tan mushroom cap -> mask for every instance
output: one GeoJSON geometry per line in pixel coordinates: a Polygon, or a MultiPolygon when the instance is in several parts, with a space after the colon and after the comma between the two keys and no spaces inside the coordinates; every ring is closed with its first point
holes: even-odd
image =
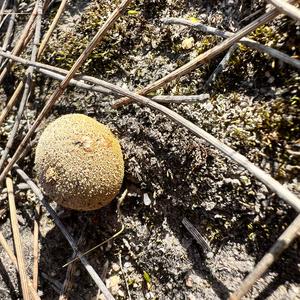
{"type": "Polygon", "coordinates": [[[66,208],[78,210],[94,210],[106,205],[111,202],[119,191],[124,177],[124,163],[120,145],[118,141],[108,127],[87,116],[80,114],[68,114],[57,119],[53,122],[45,129],[40,138],[36,149],[35,164],[39,181],[44,191],[50,198],[66,208]]]}

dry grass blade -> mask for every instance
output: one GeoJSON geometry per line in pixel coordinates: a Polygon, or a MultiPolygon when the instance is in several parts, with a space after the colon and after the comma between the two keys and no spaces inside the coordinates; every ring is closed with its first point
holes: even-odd
{"type": "Polygon", "coordinates": [[[183,218],[182,223],[185,227],[190,233],[198,243],[203,249],[203,250],[207,251],[211,251],[211,248],[208,243],[205,239],[189,220],[187,218],[183,218]]]}
{"type": "Polygon", "coordinates": [[[281,235],[274,244],[271,248],[258,263],[255,268],[244,280],[240,286],[237,291],[232,294],[229,299],[232,300],[236,300],[240,299],[247,294],[247,293],[253,285],[268,269],[272,264],[280,255],[285,249],[289,247],[289,246],[298,235],[300,228],[300,213],[293,222],[289,226],[281,235]]]}
{"type": "Polygon", "coordinates": [[[43,194],[33,181],[27,176],[25,172],[15,165],[14,167],[16,171],[30,187],[34,193],[35,193],[39,200],[44,206],[47,210],[53,219],[55,223],[61,231],[74,251],[78,256],[83,265],[101,291],[108,300],[114,300],[114,297],[110,293],[101,279],[89,263],[86,258],[82,256],[77,247],[76,243],[63,224],[60,220],[56,213],[49,204],[44,198],[43,194]]]}
{"type": "Polygon", "coordinates": [[[41,212],[40,205],[38,204],[36,205],[34,225],[33,242],[33,260],[34,258],[33,267],[33,287],[37,292],[38,286],[38,271],[39,251],[39,226],[40,210],[41,212]]]}
{"type": "MultiPolygon", "coordinates": [[[[156,90],[163,86],[169,82],[187,74],[196,68],[201,64],[205,63],[218,55],[227,49],[242,38],[247,35],[258,27],[272,20],[279,14],[277,10],[274,9],[260,17],[222,42],[211,49],[198,56],[192,60],[181,67],[175,70],[164,77],[147,86],[140,91],[139,94],[144,95],[156,90]]],[[[117,108],[123,105],[129,104],[132,101],[128,98],[121,99],[116,101],[113,107],[117,108]]]]}
{"type": "Polygon", "coordinates": [[[59,86],[50,97],[43,109],[26,135],[20,144],[10,162],[6,167],[0,176],[0,182],[2,182],[5,176],[9,171],[13,165],[18,159],[29,141],[31,137],[45,116],[49,111],[62,94],[77,71],[93,50],[100,42],[104,36],[114,23],[121,14],[126,7],[130,2],[130,0],[123,0],[121,4],[115,10],[110,16],[97,33],[87,47],[76,61],[64,79],[59,86]]]}
{"type": "Polygon", "coordinates": [[[24,257],[22,247],[21,239],[18,225],[16,209],[14,195],[12,178],[9,176],[7,176],[6,181],[7,190],[8,194],[8,198],[10,213],[11,223],[14,240],[15,250],[16,248],[17,259],[20,278],[22,290],[23,298],[25,300],[30,300],[31,298],[29,292],[29,290],[27,278],[24,257]]]}
{"type": "MultiPolygon", "coordinates": [[[[1,231],[0,232],[0,243],[6,252],[17,270],[18,270],[18,264],[17,259],[14,254],[12,250],[8,244],[1,231]]],[[[36,300],[40,300],[40,298],[37,293],[34,289],[32,284],[28,277],[27,276],[27,280],[32,299],[36,300]]]]}
{"type": "MultiPolygon", "coordinates": [[[[265,53],[286,63],[295,68],[300,69],[300,61],[287,55],[287,54],[281,52],[268,46],[259,43],[249,38],[243,38],[238,42],[243,44],[260,52],[265,53]]],[[[228,38],[234,35],[234,33],[220,30],[210,26],[205,25],[201,23],[195,23],[185,19],[179,18],[165,18],[161,20],[166,24],[174,24],[188,26],[209,34],[213,34],[224,38],[228,38]]]]}
{"type": "Polygon", "coordinates": [[[272,4],[274,6],[280,11],[284,14],[288,15],[289,16],[297,21],[300,21],[300,9],[296,8],[294,5],[290,4],[284,0],[268,0],[268,2],[272,4]]]}
{"type": "MultiPolygon", "coordinates": [[[[26,78],[24,90],[14,125],[5,148],[0,161],[0,170],[2,170],[4,164],[8,154],[14,142],[15,137],[19,128],[24,110],[28,99],[30,95],[30,89],[32,81],[33,72],[33,68],[29,67],[26,71],[26,78]]],[[[31,56],[31,61],[35,62],[36,58],[38,49],[39,40],[40,42],[41,26],[42,4],[40,0],[37,0],[37,10],[36,27],[31,56]]]]}

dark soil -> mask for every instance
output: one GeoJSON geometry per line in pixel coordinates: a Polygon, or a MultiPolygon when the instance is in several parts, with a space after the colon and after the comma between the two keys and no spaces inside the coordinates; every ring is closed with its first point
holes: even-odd
{"type": "MultiPolygon", "coordinates": [[[[129,192],[121,207],[125,229],[117,238],[86,256],[90,263],[106,282],[116,299],[138,299],[226,299],[237,287],[283,231],[297,215],[295,211],[243,169],[222,156],[217,150],[156,111],[134,104],[115,110],[110,107],[117,97],[98,94],[70,87],[64,94],[41,126],[37,137],[45,126],[60,115],[74,112],[86,114],[109,126],[121,143],[125,161],[125,179],[120,195],[126,188],[129,192]],[[203,250],[181,223],[186,217],[209,242],[212,248],[212,254],[203,250]]],[[[299,74],[297,70],[270,57],[241,46],[236,51],[227,67],[208,90],[204,90],[204,84],[221,60],[222,55],[182,78],[159,90],[156,94],[190,95],[210,92],[210,99],[204,103],[186,104],[169,104],[169,107],[246,156],[294,192],[300,195],[299,174],[300,122],[299,74]]],[[[133,2],[83,68],[83,72],[132,90],[137,90],[163,76],[218,43],[221,39],[181,26],[164,25],[159,20],[164,17],[197,18],[205,24],[229,31],[236,31],[254,19],[243,21],[245,17],[266,6],[263,1],[188,1],[147,0],[133,2]],[[194,43],[190,49],[183,49],[183,41],[193,36],[194,43]]],[[[44,54],[43,61],[60,67],[69,68],[119,1],[73,1],[67,9],[44,54]]],[[[43,299],[57,299],[66,275],[66,268],[61,268],[72,256],[71,248],[47,212],[43,209],[40,229],[39,292],[43,299]]],[[[115,234],[122,226],[117,214],[117,199],[108,206],[93,212],[78,212],[66,210],[51,203],[74,238],[84,237],[78,248],[84,252],[115,234]]],[[[244,299],[300,299],[300,249],[297,239],[244,299]]],[[[294,20],[282,16],[251,34],[252,38],[295,57],[299,54],[299,27],[294,20]]],[[[22,238],[28,273],[32,272],[32,241],[34,210],[37,200],[32,192],[15,189],[22,238]]],[[[39,74],[36,79],[35,92],[27,106],[26,115],[19,131],[12,153],[58,83],[39,74]]],[[[21,299],[19,279],[4,250],[0,247],[0,299],[21,299]]],[[[77,262],[69,299],[102,299],[94,283],[82,266],[77,262]]],[[[1,231],[12,246],[12,238],[6,192],[0,193],[1,231]]],[[[4,148],[16,114],[15,109],[0,130],[1,138],[0,146],[4,148]]],[[[34,149],[19,164],[35,181],[34,149]]],[[[8,83],[0,88],[1,108],[5,106],[11,92],[8,83]]],[[[55,1],[46,15],[43,26],[45,31],[59,5],[55,1]]],[[[12,70],[10,85],[14,87],[22,73],[22,68],[18,66],[12,70]]],[[[21,16],[18,25],[20,31],[25,21],[21,16]]],[[[16,185],[22,180],[14,175],[16,185]]]]}

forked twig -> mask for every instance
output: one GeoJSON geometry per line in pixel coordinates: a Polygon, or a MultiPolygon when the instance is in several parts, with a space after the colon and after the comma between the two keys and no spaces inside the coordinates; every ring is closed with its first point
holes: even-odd
{"type": "Polygon", "coordinates": [[[17,260],[19,272],[22,291],[23,297],[24,300],[29,300],[31,299],[29,291],[28,282],[26,272],[24,257],[19,229],[16,210],[14,194],[13,187],[13,182],[11,177],[7,175],[6,179],[6,183],[8,196],[9,207],[10,211],[10,216],[15,248],[16,250],[17,260]]]}
{"type": "Polygon", "coordinates": [[[297,21],[300,21],[300,9],[297,8],[293,5],[283,0],[268,0],[268,2],[272,4],[274,6],[280,11],[284,14],[288,15],[289,16],[297,21]]]}
{"type": "MultiPolygon", "coordinates": [[[[18,265],[17,259],[14,254],[12,249],[11,249],[1,231],[0,232],[0,243],[8,255],[10,259],[14,265],[17,271],[19,270],[18,265]]],[[[31,295],[34,300],[41,300],[34,288],[31,282],[27,276],[26,280],[27,279],[28,284],[31,295]]]]}
{"type": "MultiPolygon", "coordinates": [[[[275,18],[279,13],[275,8],[260,17],[229,37],[225,40],[211,49],[201,54],[189,62],[160,79],[150,84],[141,90],[138,94],[145,95],[156,90],[165,85],[169,82],[187,74],[196,68],[201,64],[205,63],[218,55],[227,49],[242,38],[254,30],[258,27],[275,18]]],[[[133,101],[128,98],[123,98],[117,101],[116,101],[113,107],[116,108],[128,104],[133,101]]]]}
{"type": "MultiPolygon", "coordinates": [[[[296,68],[300,69],[300,61],[296,59],[289,56],[288,55],[268,46],[262,44],[249,38],[243,38],[238,42],[243,44],[260,52],[265,53],[286,63],[296,68]]],[[[181,18],[163,18],[162,21],[166,24],[174,24],[187,26],[192,27],[205,33],[212,34],[225,38],[232,37],[235,33],[227,31],[223,31],[213,27],[199,23],[195,23],[191,21],[181,18]]]]}
{"type": "Polygon", "coordinates": [[[231,300],[238,300],[245,296],[250,289],[254,284],[268,269],[273,263],[273,262],[277,260],[280,255],[294,240],[298,235],[300,228],[300,213],[296,218],[281,235],[270,249],[259,262],[254,269],[244,280],[239,287],[229,298],[231,300]]]}
{"type": "Polygon", "coordinates": [[[86,258],[82,256],[77,247],[76,243],[63,224],[60,220],[56,213],[49,204],[44,198],[43,194],[33,181],[28,177],[24,171],[20,169],[16,164],[14,168],[16,171],[31,188],[34,193],[35,193],[39,200],[44,206],[47,210],[53,219],[55,223],[61,231],[74,251],[78,256],[83,265],[94,281],[101,290],[105,297],[109,300],[114,300],[114,298],[108,290],[103,282],[92,266],[89,263],[86,258]]]}
{"type": "Polygon", "coordinates": [[[6,167],[0,176],[0,183],[2,182],[5,176],[12,167],[13,165],[18,159],[23,150],[26,146],[32,136],[44,117],[63,93],[70,81],[75,75],[75,74],[93,50],[100,42],[106,33],[112,26],[116,20],[121,14],[131,0],[123,0],[119,6],[113,12],[94,37],[87,47],[76,61],[68,73],[65,78],[54,92],[50,97],[43,109],[36,119],[32,126],[23,139],[16,151],[10,162],[6,167]]]}

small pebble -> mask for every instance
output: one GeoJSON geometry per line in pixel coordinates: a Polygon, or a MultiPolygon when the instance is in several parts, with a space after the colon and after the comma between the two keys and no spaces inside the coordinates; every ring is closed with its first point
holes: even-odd
{"type": "Polygon", "coordinates": [[[146,206],[149,206],[151,204],[151,200],[147,193],[144,193],[143,197],[143,201],[146,206]]]}

